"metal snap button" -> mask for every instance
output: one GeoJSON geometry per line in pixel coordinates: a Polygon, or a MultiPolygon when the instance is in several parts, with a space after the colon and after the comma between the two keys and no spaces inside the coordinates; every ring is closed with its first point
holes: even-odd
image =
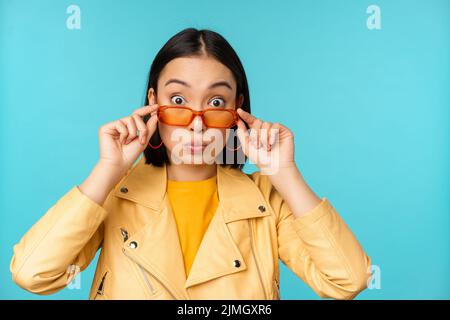
{"type": "Polygon", "coordinates": [[[261,205],[258,207],[258,208],[260,212],[265,212],[266,210],[265,206],[261,205]]]}
{"type": "Polygon", "coordinates": [[[136,241],[133,241],[129,243],[129,247],[133,249],[136,249],[138,245],[136,241]]]}
{"type": "Polygon", "coordinates": [[[125,243],[128,239],[128,234],[127,230],[126,230],[122,228],[120,230],[124,241],[125,243]]]}
{"type": "Polygon", "coordinates": [[[125,187],[123,187],[119,190],[123,193],[127,193],[128,191],[129,190],[125,187]]]}
{"type": "Polygon", "coordinates": [[[234,267],[239,268],[241,266],[241,262],[238,260],[234,260],[234,267]]]}

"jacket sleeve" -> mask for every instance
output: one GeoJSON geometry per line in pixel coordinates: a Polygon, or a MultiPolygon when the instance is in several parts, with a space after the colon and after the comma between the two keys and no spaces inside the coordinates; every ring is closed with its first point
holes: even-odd
{"type": "Polygon", "coordinates": [[[281,196],[269,181],[267,176],[262,176],[266,181],[266,191],[270,204],[276,215],[276,222],[279,259],[318,294],[321,298],[352,299],[367,287],[368,281],[371,275],[369,269],[372,261],[366,254],[354,235],[327,198],[323,197],[316,207],[301,217],[296,217],[281,196]]]}
{"type": "Polygon", "coordinates": [[[82,193],[78,186],[75,186],[62,197],[34,224],[13,248],[13,255],[10,265],[13,281],[24,289],[37,294],[52,294],[64,288],[78,272],[83,271],[95,256],[103,241],[103,222],[107,214],[106,206],[112,193],[109,194],[103,206],[101,206],[82,193]]]}

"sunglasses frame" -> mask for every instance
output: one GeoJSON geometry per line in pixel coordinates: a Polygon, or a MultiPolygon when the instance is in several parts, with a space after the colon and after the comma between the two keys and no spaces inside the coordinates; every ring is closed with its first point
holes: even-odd
{"type": "Polygon", "coordinates": [[[209,128],[218,128],[223,129],[230,128],[236,125],[239,116],[236,110],[229,109],[223,108],[209,108],[202,111],[196,111],[191,108],[187,106],[169,105],[160,105],[157,110],[157,116],[159,121],[167,125],[184,127],[190,125],[196,116],[200,116],[204,124],[209,128]],[[160,114],[165,110],[170,108],[185,109],[190,111],[192,114],[191,118],[187,124],[180,125],[168,123],[162,120],[160,114]],[[230,126],[223,127],[213,126],[208,126],[205,121],[204,114],[209,111],[225,111],[231,113],[233,117],[233,120],[230,126]]]}

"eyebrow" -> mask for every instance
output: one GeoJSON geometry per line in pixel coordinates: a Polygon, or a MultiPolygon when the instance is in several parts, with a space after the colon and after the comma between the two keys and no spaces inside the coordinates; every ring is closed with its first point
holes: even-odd
{"type": "MultiPolygon", "coordinates": [[[[219,81],[212,84],[208,87],[208,89],[212,89],[218,87],[223,86],[231,90],[232,90],[232,88],[230,84],[226,81],[219,81]]],[[[177,83],[185,86],[189,88],[191,88],[191,86],[187,83],[184,81],[178,79],[172,78],[174,79],[169,79],[165,84],[165,86],[169,85],[171,83],[177,83]]]]}

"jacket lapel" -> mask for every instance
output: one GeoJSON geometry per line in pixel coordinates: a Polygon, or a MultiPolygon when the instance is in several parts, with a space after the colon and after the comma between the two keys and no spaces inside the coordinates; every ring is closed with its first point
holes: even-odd
{"type": "Polygon", "coordinates": [[[146,224],[139,230],[133,234],[124,242],[122,250],[137,263],[157,278],[172,294],[176,299],[187,299],[186,293],[183,288],[186,280],[183,257],[176,225],[166,193],[167,176],[165,167],[157,167],[145,164],[145,158],[144,155],[130,171],[127,176],[115,190],[115,196],[132,201],[141,206],[151,209],[147,211],[146,224]],[[138,246],[130,246],[134,241],[138,246]]]}
{"type": "Polygon", "coordinates": [[[217,165],[217,177],[219,205],[204,235],[191,268],[189,275],[186,279],[182,252],[174,216],[166,193],[167,185],[167,166],[157,167],[145,163],[144,155],[114,192],[116,196],[127,199],[152,210],[148,223],[134,235],[130,235],[129,239],[124,244],[123,250],[152,274],[178,299],[188,299],[186,289],[218,277],[246,270],[247,266],[237,245],[234,241],[227,224],[239,220],[266,216],[270,214],[267,203],[259,190],[251,179],[244,173],[238,170],[217,165]],[[138,243],[138,248],[130,249],[129,244],[134,241],[138,243]],[[121,192],[125,186],[127,193],[121,192]],[[239,267],[234,263],[239,260],[239,267]]]}
{"type": "Polygon", "coordinates": [[[217,169],[217,176],[219,203],[219,207],[206,232],[198,250],[185,286],[187,288],[211,280],[215,278],[242,271],[247,270],[247,265],[240,250],[231,233],[228,224],[238,220],[262,217],[270,214],[265,201],[261,193],[252,180],[241,171],[227,167],[222,167],[218,164],[217,169]],[[235,261],[240,262],[237,267],[235,261]],[[260,210],[262,205],[265,210],[260,210]]]}

